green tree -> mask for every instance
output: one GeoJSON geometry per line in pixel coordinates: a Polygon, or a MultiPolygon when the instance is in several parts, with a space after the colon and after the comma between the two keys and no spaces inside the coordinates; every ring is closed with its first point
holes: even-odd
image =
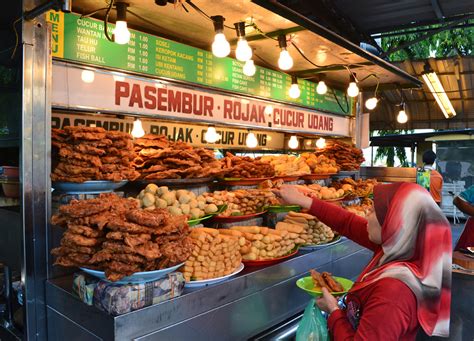
{"type": "MultiPolygon", "coordinates": [[[[404,147],[378,147],[375,157],[374,156],[375,161],[381,161],[385,160],[388,167],[394,167],[395,163],[395,157],[398,158],[402,167],[410,167],[407,157],[406,152],[404,147]]],[[[382,131],[377,131],[377,136],[398,135],[403,134],[409,132],[406,130],[384,130],[382,131]]]]}
{"type": "MultiPolygon", "coordinates": [[[[410,59],[426,59],[432,57],[437,58],[459,56],[466,56],[474,54],[474,28],[470,27],[443,31],[417,43],[409,46],[388,56],[391,61],[400,61],[410,59]]],[[[381,41],[381,46],[384,51],[387,51],[402,44],[424,36],[427,32],[413,33],[406,33],[395,36],[383,37],[381,41]]],[[[420,27],[423,28],[437,28],[439,25],[420,27]]],[[[468,23],[473,24],[474,20],[470,20],[468,23]]]]}

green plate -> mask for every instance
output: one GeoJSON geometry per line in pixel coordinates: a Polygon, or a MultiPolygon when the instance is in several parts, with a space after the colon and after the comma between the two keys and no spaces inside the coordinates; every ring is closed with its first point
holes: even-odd
{"type": "Polygon", "coordinates": [[[292,211],[299,212],[301,209],[302,208],[298,205],[273,205],[275,206],[270,206],[266,207],[266,209],[268,212],[279,213],[284,212],[288,212],[292,211]]]}
{"type": "MultiPolygon", "coordinates": [[[[296,285],[310,295],[316,297],[322,297],[322,292],[314,288],[314,284],[311,276],[307,276],[297,280],[296,285]]],[[[345,291],[337,292],[332,292],[330,293],[336,296],[340,296],[348,292],[353,285],[353,281],[341,277],[331,276],[342,285],[345,291]]]]}

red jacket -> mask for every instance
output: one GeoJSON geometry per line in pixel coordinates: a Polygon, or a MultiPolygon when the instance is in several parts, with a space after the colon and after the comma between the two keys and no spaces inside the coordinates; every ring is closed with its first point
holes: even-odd
{"type": "MultiPolygon", "coordinates": [[[[343,310],[337,310],[331,314],[328,320],[328,327],[333,340],[385,340],[415,340],[419,326],[417,315],[417,300],[412,291],[402,282],[393,278],[385,278],[356,291],[349,291],[346,300],[349,309],[343,310]],[[352,326],[357,324],[357,328],[352,326]]],[[[375,251],[381,247],[369,241],[367,229],[367,220],[336,206],[314,198],[309,213],[313,215],[336,231],[370,250],[375,251]]],[[[356,289],[359,278],[354,285],[356,289]]]]}

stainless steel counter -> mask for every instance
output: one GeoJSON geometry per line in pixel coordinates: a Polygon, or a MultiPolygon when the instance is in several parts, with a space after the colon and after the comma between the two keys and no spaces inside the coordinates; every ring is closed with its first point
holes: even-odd
{"type": "Polygon", "coordinates": [[[114,317],[81,302],[71,293],[72,278],[68,276],[46,281],[46,292],[49,340],[136,340],[182,340],[186,339],[199,340],[244,340],[256,335],[302,311],[311,298],[296,287],[295,283],[297,279],[306,275],[310,268],[314,268],[348,278],[356,277],[373,253],[346,239],[339,243],[310,252],[301,252],[289,260],[267,267],[247,267],[239,275],[221,283],[203,288],[185,291],[183,295],[172,300],[120,316],[114,317]]]}

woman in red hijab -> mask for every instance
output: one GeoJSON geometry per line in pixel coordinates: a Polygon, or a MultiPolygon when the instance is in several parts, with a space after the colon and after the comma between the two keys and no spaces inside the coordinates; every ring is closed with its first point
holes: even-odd
{"type": "Polygon", "coordinates": [[[340,340],[415,340],[420,325],[429,336],[449,336],[451,290],[451,268],[452,250],[450,225],[438,206],[427,191],[418,185],[409,183],[388,184],[374,187],[374,210],[364,219],[337,206],[320,200],[306,197],[294,186],[283,186],[279,193],[286,202],[300,205],[333,229],[374,252],[374,256],[359,276],[346,298],[347,309],[342,310],[337,306],[337,301],[327,290],[323,289],[324,295],[317,302],[318,306],[329,314],[328,327],[333,339],[340,340]]]}

